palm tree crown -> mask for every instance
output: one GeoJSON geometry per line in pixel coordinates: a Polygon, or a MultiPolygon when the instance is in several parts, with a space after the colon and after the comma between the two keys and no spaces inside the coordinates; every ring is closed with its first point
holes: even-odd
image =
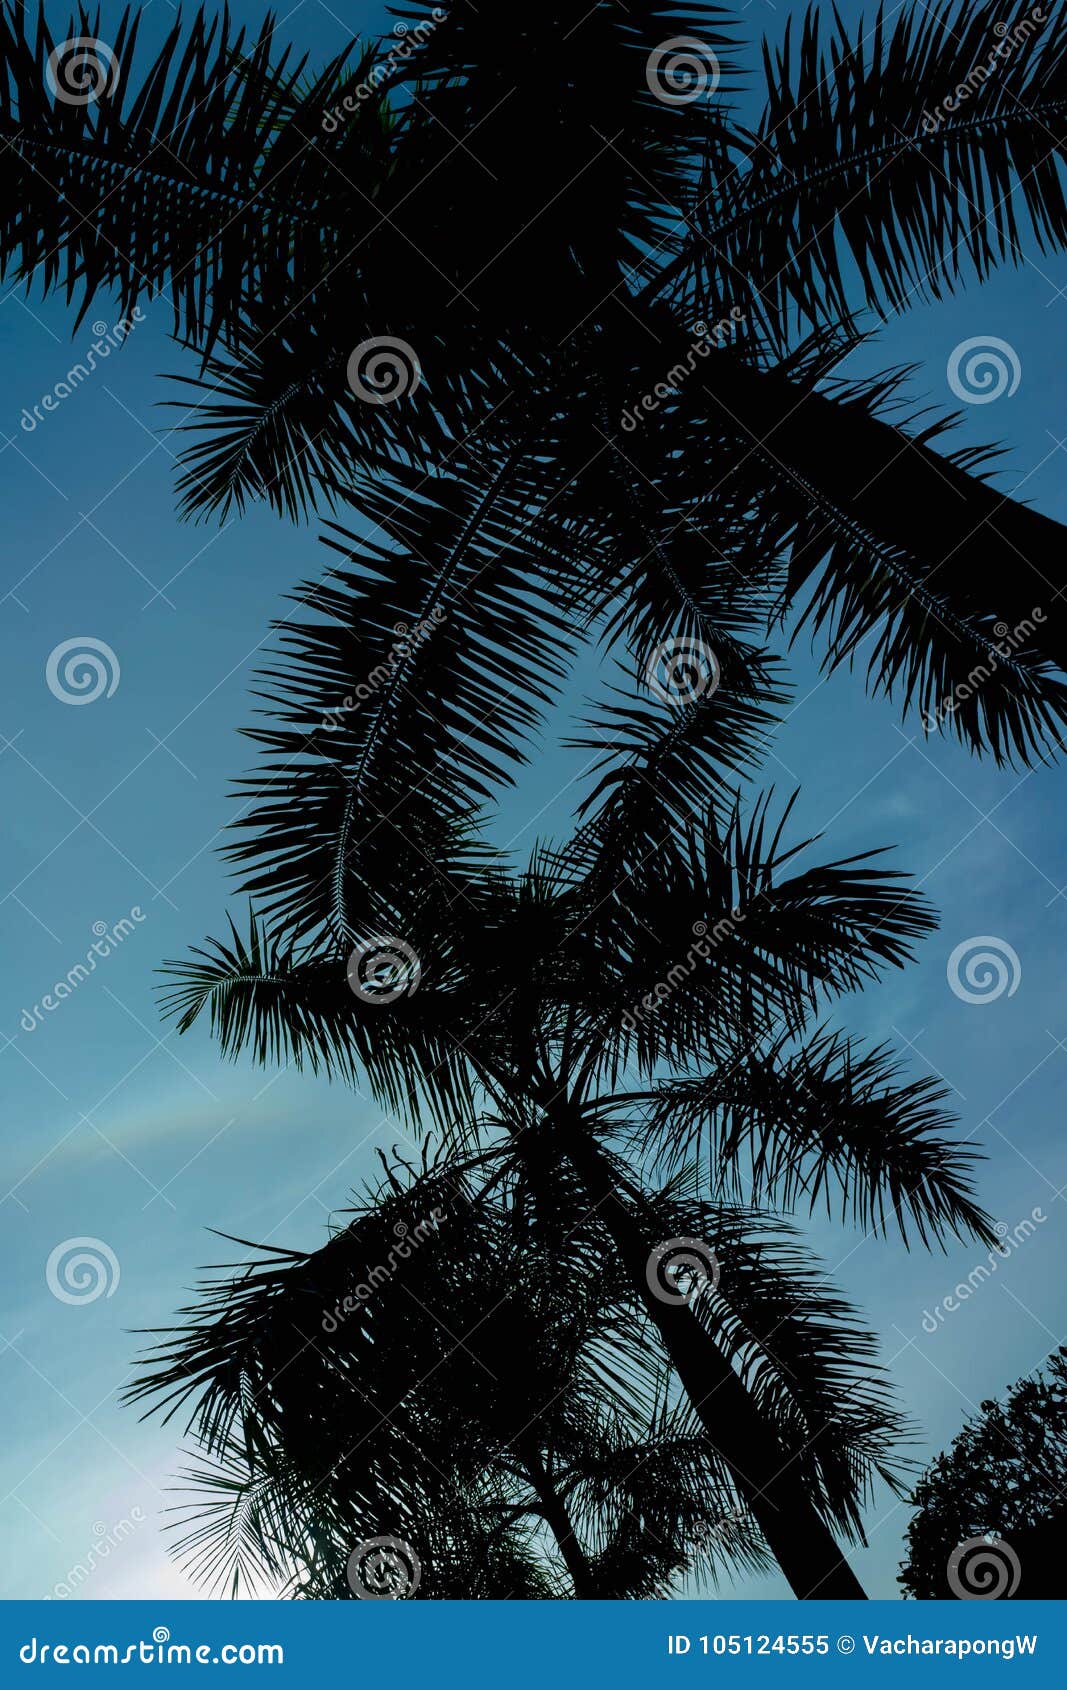
{"type": "MultiPolygon", "coordinates": [[[[15,178],[0,230],[0,257],[80,303],[115,290],[125,308],[165,288],[179,340],[201,354],[181,493],[189,510],[208,511],[260,497],[293,514],[343,499],[401,543],[384,568],[412,626],[434,605],[485,649],[505,630],[496,572],[471,580],[476,556],[506,536],[510,564],[545,565],[553,608],[588,630],[612,625],[644,654],[678,634],[707,642],[739,623],[760,643],[769,618],[803,605],[836,664],[867,648],[869,681],[933,718],[1008,627],[1023,630],[985,685],[943,718],[971,746],[1026,759],[1057,743],[1064,710],[1059,527],[992,489],[975,454],[934,450],[943,422],[893,420],[893,378],[836,388],[829,373],[880,314],[984,276],[997,264],[1063,245],[1067,14],[1059,4],[1034,35],[1025,5],[906,6],[855,39],[813,13],[764,60],[765,112],[751,131],[737,123],[730,100],[745,71],[723,12],[711,4],[561,0],[541,7],[405,7],[412,49],[397,56],[395,37],[342,54],[314,74],[280,43],[270,17],[254,40],[200,11],[141,63],[138,14],[128,12],[101,56],[93,99],[65,99],[53,35],[11,3],[0,24],[0,131],[15,178]],[[957,87],[1000,33],[1020,41],[948,116],[930,121],[930,89],[957,87]],[[424,590],[400,571],[417,551],[424,590]]],[[[538,703],[545,676],[535,662],[495,709],[498,739],[509,742],[538,703]]],[[[418,690],[439,721],[473,727],[472,699],[438,695],[427,672],[418,690]]],[[[537,595],[523,610],[545,636],[552,623],[537,595]]]]}

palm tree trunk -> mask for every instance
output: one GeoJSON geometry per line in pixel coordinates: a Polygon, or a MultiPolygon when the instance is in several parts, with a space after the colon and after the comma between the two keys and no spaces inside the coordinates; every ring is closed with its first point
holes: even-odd
{"type": "Polygon", "coordinates": [[[591,1566],[577,1539],[564,1503],[557,1493],[545,1468],[536,1439],[528,1436],[519,1441],[519,1453],[544,1518],[555,1539],[571,1579],[575,1597],[579,1599],[593,1599],[596,1594],[591,1566]]]}
{"type": "Polygon", "coordinates": [[[566,1152],[626,1266],[707,1435],[726,1464],[734,1482],[798,1599],[865,1599],[866,1594],[789,1461],[721,1350],[685,1304],[665,1304],[652,1293],[645,1275],[650,1254],[660,1241],[644,1236],[639,1222],[617,1193],[610,1165],[587,1134],[574,1130],[567,1135],[566,1152]]]}

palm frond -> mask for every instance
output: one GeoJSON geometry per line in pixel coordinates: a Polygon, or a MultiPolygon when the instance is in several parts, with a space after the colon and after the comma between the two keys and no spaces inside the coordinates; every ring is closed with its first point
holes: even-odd
{"type": "Polygon", "coordinates": [[[741,169],[715,183],[692,216],[696,227],[670,270],[672,281],[688,270],[697,297],[752,298],[784,334],[791,325],[854,320],[859,309],[897,312],[916,301],[953,291],[972,275],[983,280],[998,263],[1019,264],[1028,245],[1041,253],[1062,248],[1067,232],[1063,173],[1067,83],[1067,14],[1059,4],[1036,9],[1026,0],[952,0],[938,6],[879,7],[873,21],[848,24],[836,13],[808,9],[796,29],[788,18],[781,47],[764,46],[767,103],[741,169]]]}
{"type": "Polygon", "coordinates": [[[278,1594],[298,1576],[305,1529],[300,1501],[307,1491],[299,1473],[285,1460],[284,1452],[275,1449],[251,1463],[243,1446],[232,1442],[210,1458],[195,1458],[179,1474],[182,1499],[172,1510],[178,1517],[169,1524],[179,1535],[173,1539],[172,1552],[197,1584],[235,1599],[278,1594]]]}
{"type": "Polygon", "coordinates": [[[669,1415],[646,1406],[646,1387],[659,1399],[662,1365],[637,1338],[621,1274],[606,1264],[596,1217],[581,1211],[577,1186],[554,1177],[551,1192],[520,1177],[479,1187],[467,1168],[435,1156],[411,1179],[394,1167],[323,1248],[309,1256],[278,1250],[209,1281],[183,1327],[164,1337],[128,1397],[157,1405],[168,1416],[185,1411],[205,1459],[193,1472],[178,1549],[197,1577],[238,1590],[287,1575],[297,1594],[344,1596],[346,1559],[354,1545],[387,1529],[418,1547],[426,1595],[564,1595],[546,1544],[535,1554],[528,1524],[567,1508],[586,1536],[591,1566],[603,1595],[637,1598],[697,1563],[762,1565],[764,1552],[749,1522],[715,1540],[711,1529],[733,1502],[706,1444],[676,1432],[669,1415]],[[498,1552],[530,1563],[517,1589],[500,1588],[498,1552]],[[615,1354],[632,1367],[638,1388],[609,1360],[615,1354]],[[557,1199],[574,1224],[560,1235],[557,1199]],[[535,1224],[540,1210],[552,1238],[535,1224]]]}
{"type": "MultiPolygon", "coordinates": [[[[991,1238],[989,1218],[974,1201],[971,1173],[978,1152],[947,1135],[954,1124],[946,1088],[930,1078],[903,1080],[900,1065],[887,1046],[867,1048],[839,1034],[823,1030],[792,1052],[779,1040],[768,1051],[745,1050],[718,1069],[701,1076],[667,1080],[641,1101],[644,1123],[637,1136],[646,1149],[671,1164],[706,1158],[712,1187],[757,1205],[769,1204],[791,1210],[799,1206],[837,1208],[865,1232],[883,1233],[895,1225],[907,1243],[909,1219],[924,1246],[950,1235],[991,1238]]],[[[627,1099],[617,1098],[612,1107],[627,1108],[627,1099]]]]}
{"type": "Polygon", "coordinates": [[[728,456],[724,485],[741,476],[735,499],[757,479],[784,525],[778,538],[790,557],[779,609],[784,612],[810,589],[804,614],[829,645],[828,665],[851,662],[866,644],[868,686],[921,711],[928,732],[947,728],[976,750],[990,750],[997,760],[1032,761],[1058,746],[1067,709],[1067,692],[1059,676],[1067,662],[1064,623],[1054,601],[1062,544],[1060,525],[996,490],[985,477],[991,458],[971,450],[951,454],[933,449],[948,420],[936,419],[910,430],[881,414],[897,397],[899,371],[867,383],[816,390],[810,373],[799,381],[780,369],[754,369],[722,351],[686,389],[675,439],[696,479],[705,477],[705,427],[744,446],[746,454],[735,471],[728,456]]]}
{"type": "Polygon", "coordinates": [[[368,539],[335,525],[329,544],[348,560],[320,583],[307,584],[299,601],[310,618],[281,624],[281,654],[262,678],[262,695],[276,724],[249,731],[265,754],[259,773],[242,783],[248,802],[229,854],[244,870],[243,888],[296,937],[327,933],[344,944],[367,918],[368,889],[427,878],[449,854],[446,839],[470,819],[473,806],[506,782],[566,665],[571,633],[553,606],[548,574],[561,541],[550,518],[516,503],[510,459],[484,469],[479,479],[399,473],[384,485],[362,485],[352,501],[362,518],[377,525],[368,539]]]}
{"type": "Polygon", "coordinates": [[[58,43],[41,9],[34,28],[24,5],[5,4],[0,19],[0,134],[11,179],[0,222],[0,266],[79,302],[82,316],[98,293],[117,294],[125,316],[145,297],[168,293],[176,334],[204,343],[234,334],[246,295],[274,275],[287,274],[298,293],[318,283],[357,231],[340,213],[369,221],[367,207],[382,174],[385,140],[377,101],[367,102],[345,140],[345,169],[363,183],[363,197],[323,180],[318,143],[323,110],[365,73],[368,61],[347,49],[309,79],[304,59],[276,46],[274,18],[267,14],[255,35],[201,8],[186,22],[178,17],[155,55],[142,61],[138,46],[142,12],[127,8],[111,29],[82,7],[58,43]],[[70,49],[76,37],[93,44],[79,59],[70,49]]]}
{"type": "Polygon", "coordinates": [[[700,1050],[713,1062],[740,1044],[800,1031],[815,1012],[820,998],[855,991],[911,958],[913,944],[937,926],[930,908],[897,871],[875,866],[878,852],[801,868],[794,859],[813,842],[783,843],[790,807],[774,822],[767,793],[746,816],[739,801],[721,823],[713,813],[672,829],[669,815],[661,839],[641,842],[612,858],[612,878],[606,879],[596,845],[579,834],[577,852],[546,864],[546,873],[574,875],[583,894],[574,905],[574,934],[565,949],[595,956],[582,973],[581,1037],[591,1073],[615,1078],[630,1060],[647,1076],[665,1061],[687,1065],[700,1050]]]}
{"type": "Polygon", "coordinates": [[[439,1122],[474,1118],[475,1108],[466,1056],[456,1039],[455,999],[446,987],[430,985],[414,1006],[410,994],[420,987],[423,966],[433,977],[434,955],[380,931],[348,952],[296,956],[289,941],[268,926],[250,908],[247,936],[231,920],[228,936],[192,948],[187,957],[166,962],[162,970],[170,979],[160,996],[162,1009],[185,1032],[204,1014],[224,1056],[234,1060],[245,1053],[262,1065],[324,1073],[350,1084],[365,1076],[382,1106],[407,1119],[425,1101],[439,1122]],[[359,989],[352,958],[366,954],[371,965],[407,969],[395,993],[388,987],[384,1004],[359,989]]]}

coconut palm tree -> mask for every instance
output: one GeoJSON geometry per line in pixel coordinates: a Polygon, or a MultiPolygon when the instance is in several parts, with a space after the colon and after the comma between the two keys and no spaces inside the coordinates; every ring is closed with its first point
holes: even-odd
{"type": "MultiPolygon", "coordinates": [[[[767,1567],[770,1557],[721,1457],[683,1403],[672,1399],[659,1352],[611,1254],[610,1239],[572,1173],[533,1183],[505,1145],[463,1165],[439,1156],[420,1171],[387,1167],[387,1184],[350,1211],[327,1245],[308,1256],[280,1250],[211,1281],[183,1327],[163,1338],[130,1396],[188,1415],[203,1457],[190,1476],[197,1495],[183,1507],[183,1552],[199,1576],[227,1584],[234,1595],[266,1579],[304,1597],[377,1594],[389,1573],[397,1582],[391,1593],[436,1597],[644,1597],[662,1594],[676,1576],[767,1567]]],[[[762,1406],[812,1489],[832,1508],[854,1515],[874,1473],[898,1482],[893,1450],[903,1428],[869,1359],[873,1342],[808,1264],[785,1225],[738,1210],[696,1204],[678,1180],[657,1199],[663,1224],[699,1224],[718,1252],[716,1273],[692,1293],[715,1303],[745,1356],[745,1387],[762,1406]]]]}
{"type": "MultiPolygon", "coordinates": [[[[554,646],[552,613],[650,652],[677,636],[717,648],[722,630],[765,628],[769,616],[806,614],[835,665],[869,653],[868,681],[997,757],[1031,758],[1057,742],[1065,707],[1060,527],[993,490],[979,454],[936,449],[945,420],[899,420],[895,378],[834,386],[833,367],[886,314],[984,277],[998,264],[1063,246],[1067,11],[1055,3],[1037,25],[1025,0],[904,5],[857,32],[813,12],[763,57],[764,110],[751,130],[737,121],[733,95],[752,80],[722,9],[699,1],[558,0],[534,7],[408,4],[405,34],[354,47],[312,73],[268,19],[254,38],[202,10],[143,53],[136,11],[100,40],[100,20],[81,12],[74,46],[9,0],[0,23],[0,135],[12,183],[0,224],[0,257],[18,276],[79,303],[113,294],[126,314],[147,297],[166,295],[177,339],[200,357],[180,426],[193,429],[180,487],[186,509],[205,513],[260,497],[294,515],[343,499],[407,537],[387,575],[417,625],[439,609],[485,653],[506,645],[511,618],[554,646]],[[420,548],[421,611],[398,570],[420,548]],[[503,545],[502,571],[473,575],[472,559],[503,545]],[[518,606],[509,585],[516,567],[539,586],[518,606]]],[[[493,700],[497,749],[512,742],[542,703],[545,674],[514,653],[509,696],[493,700]]],[[[400,668],[441,724],[477,734],[478,718],[442,663],[440,698],[410,653],[400,668]]]]}

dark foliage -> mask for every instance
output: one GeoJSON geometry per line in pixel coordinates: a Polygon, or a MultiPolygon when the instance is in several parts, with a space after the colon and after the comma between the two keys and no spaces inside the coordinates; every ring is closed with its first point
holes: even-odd
{"type": "MultiPolygon", "coordinates": [[[[833,664],[866,654],[869,683],[998,758],[1035,759],[1057,746],[1065,709],[1060,529],[983,480],[981,454],[949,454],[932,444],[945,423],[910,425],[891,416],[891,381],[835,390],[829,373],[879,313],[986,276],[995,265],[1062,246],[1067,220],[1063,183],[1067,14],[1059,4],[1036,30],[1026,5],[907,6],[855,35],[813,13],[764,56],[765,113],[751,134],[732,116],[731,95],[745,73],[725,12],[705,3],[408,6],[404,53],[394,37],[358,46],[313,73],[283,45],[271,16],[254,39],[199,11],[149,58],[137,46],[139,14],[127,13],[108,48],[110,73],[99,99],[73,105],[55,97],[48,70],[57,32],[10,0],[0,25],[0,133],[13,179],[0,222],[0,259],[18,278],[62,291],[83,313],[97,294],[170,297],[176,336],[202,356],[179,426],[193,428],[180,488],[186,510],[210,511],[262,497],[292,515],[351,499],[378,523],[382,506],[412,501],[414,527],[396,546],[401,559],[417,538],[429,577],[449,575],[458,502],[497,490],[487,518],[516,564],[530,514],[554,516],[550,591],[522,613],[544,636],[577,605],[575,630],[615,626],[639,661],[672,634],[701,629],[760,654],[773,616],[804,607],[833,664]],[[345,376],[353,350],[386,337],[405,342],[410,391],[396,404],[365,404],[345,376]],[[679,101],[655,55],[678,36],[694,39],[711,94],[679,101]],[[1011,648],[977,690],[967,685],[1006,623],[1011,648]],[[964,82],[970,97],[948,114],[936,102],[964,82]],[[1007,40],[994,74],[972,75],[1007,40]]],[[[490,573],[464,587],[480,636],[492,636],[500,592],[490,573]]],[[[463,708],[428,676],[423,708],[460,731],[481,720],[463,708]]],[[[516,676],[516,710],[529,716],[545,680],[538,665],[516,676]]],[[[80,13],[78,33],[97,35],[100,21],[80,13]]]]}
{"type": "Polygon", "coordinates": [[[957,1595],[949,1583],[949,1562],[960,1547],[988,1537],[992,1546],[983,1568],[979,1558],[969,1589],[994,1588],[1002,1581],[1004,1594],[1017,1599],[1062,1599],[1067,1593],[1063,1554],[1067,1543],[1067,1349],[1053,1350],[1043,1370],[1014,1384],[1003,1401],[987,1400],[944,1453],[924,1472],[911,1498],[916,1510],[907,1529],[908,1558],[901,1566],[898,1581],[908,1595],[929,1600],[957,1595]],[[996,1542],[1006,1544],[1017,1565],[1017,1579],[1010,1561],[998,1563],[996,1542]]]}
{"type": "MultiPolygon", "coordinates": [[[[599,1222],[565,1167],[534,1180],[495,1154],[467,1166],[438,1159],[419,1173],[392,1167],[387,1183],[344,1216],[328,1245],[308,1256],[273,1248],[235,1276],[225,1270],[207,1286],[184,1327],[165,1337],[129,1396],[186,1417],[202,1457],[187,1476],[194,1495],[180,1506],[180,1553],[197,1576],[237,1594],[266,1582],[300,1596],[348,1597],[348,1556],[364,1540],[395,1535],[412,1548],[420,1566],[419,1598],[569,1596],[634,1598],[662,1595],[681,1574],[708,1576],[768,1566],[768,1553],[716,1450],[677,1395],[599,1222]]],[[[852,1516],[874,1473],[898,1483],[892,1448],[903,1430],[872,1363],[872,1342],[781,1222],[700,1204],[678,1184],[647,1202],[652,1223],[663,1229],[699,1226],[721,1262],[721,1277],[700,1315],[726,1342],[753,1401],[829,1511],[852,1516]]]]}

